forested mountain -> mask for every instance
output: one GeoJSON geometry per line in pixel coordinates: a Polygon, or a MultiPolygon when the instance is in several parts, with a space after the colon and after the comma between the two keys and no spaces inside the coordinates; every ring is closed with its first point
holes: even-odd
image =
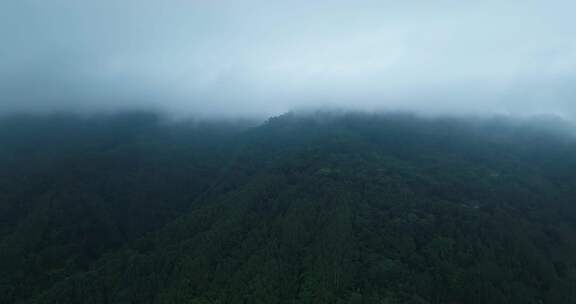
{"type": "Polygon", "coordinates": [[[0,303],[192,303],[196,304],[277,303],[431,303],[546,303],[576,303],[576,142],[570,130],[540,121],[517,121],[502,119],[421,118],[407,114],[320,113],[304,115],[288,113],[256,126],[240,122],[173,123],[153,113],[127,113],[109,116],[81,117],[70,115],[8,117],[0,119],[0,303]]]}

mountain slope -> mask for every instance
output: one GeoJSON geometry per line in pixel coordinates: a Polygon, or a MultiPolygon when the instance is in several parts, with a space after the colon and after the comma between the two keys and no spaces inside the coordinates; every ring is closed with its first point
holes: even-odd
{"type": "MultiPolygon", "coordinates": [[[[155,199],[130,193],[123,202],[137,198],[155,203],[150,208],[152,214],[181,199],[186,207],[177,210],[174,216],[87,259],[86,266],[71,269],[48,284],[39,285],[29,296],[11,300],[24,303],[576,303],[576,226],[575,185],[576,146],[572,140],[555,132],[497,120],[469,122],[451,119],[428,120],[404,115],[324,114],[309,116],[288,114],[270,120],[262,126],[219,138],[218,145],[224,152],[213,169],[214,178],[202,179],[202,192],[189,188],[168,188],[155,199]]],[[[166,178],[174,170],[194,177],[199,170],[189,165],[200,164],[182,156],[158,172],[142,173],[147,177],[158,174],[166,178]]],[[[114,208],[108,208],[120,224],[126,214],[114,208]]],[[[57,221],[50,206],[44,215],[48,220],[57,221]]],[[[51,273],[52,269],[39,264],[38,274],[51,273]]],[[[109,220],[109,214],[95,214],[95,220],[109,220]]],[[[145,170],[150,164],[141,164],[128,170],[145,170]]],[[[46,247],[52,250],[59,244],[48,239],[46,247]]],[[[24,236],[27,241],[36,246],[39,240],[24,236]]],[[[156,188],[163,183],[155,180],[148,182],[156,188]]],[[[6,247],[15,246],[5,238],[2,243],[6,247]]],[[[92,204],[107,204],[103,197],[92,204]]],[[[99,239],[90,239],[90,244],[102,244],[99,239]]],[[[18,281],[4,280],[8,286],[18,281]]],[[[93,235],[108,235],[98,230],[93,235]]],[[[77,226],[73,219],[67,226],[77,226]]],[[[67,258],[69,252],[57,253],[67,258]]]]}

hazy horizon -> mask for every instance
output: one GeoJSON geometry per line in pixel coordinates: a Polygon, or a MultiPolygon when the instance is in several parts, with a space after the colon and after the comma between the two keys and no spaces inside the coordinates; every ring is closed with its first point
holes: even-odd
{"type": "Polygon", "coordinates": [[[293,110],[331,108],[364,111],[412,111],[423,114],[472,115],[557,116],[572,120],[576,117],[576,22],[572,17],[576,4],[567,0],[541,1],[484,1],[480,3],[465,3],[454,1],[290,1],[191,1],[177,0],[157,1],[19,0],[0,3],[0,115],[14,112],[39,113],[62,111],[87,113],[135,109],[152,109],[182,116],[215,117],[267,117],[293,110]]]}

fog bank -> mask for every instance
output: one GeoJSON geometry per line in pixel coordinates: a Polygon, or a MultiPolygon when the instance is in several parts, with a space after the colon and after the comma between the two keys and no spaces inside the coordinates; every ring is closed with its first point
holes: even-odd
{"type": "Polygon", "coordinates": [[[0,113],[62,111],[113,111],[137,108],[158,109],[183,116],[234,117],[254,117],[276,115],[290,110],[328,107],[367,111],[406,110],[432,114],[501,115],[555,115],[567,118],[576,118],[576,22],[573,17],[576,3],[568,0],[536,1],[488,1],[476,2],[446,1],[340,1],[275,1],[253,0],[242,1],[150,0],[20,0],[0,2],[0,113]]]}

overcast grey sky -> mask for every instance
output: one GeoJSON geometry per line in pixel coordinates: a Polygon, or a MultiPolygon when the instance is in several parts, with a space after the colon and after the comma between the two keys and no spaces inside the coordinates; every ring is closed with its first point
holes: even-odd
{"type": "Polygon", "coordinates": [[[233,116],[274,115],[293,109],[324,106],[371,110],[415,110],[428,113],[509,113],[526,115],[548,113],[576,118],[576,2],[568,0],[486,0],[480,1],[414,0],[390,1],[235,0],[0,0],[0,113],[15,111],[86,110],[112,110],[136,107],[154,107],[187,115],[214,115],[233,116]]]}

